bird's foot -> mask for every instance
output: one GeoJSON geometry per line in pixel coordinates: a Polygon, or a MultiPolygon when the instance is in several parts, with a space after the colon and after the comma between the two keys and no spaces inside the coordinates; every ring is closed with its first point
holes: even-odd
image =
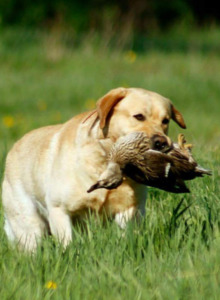
{"type": "Polygon", "coordinates": [[[193,146],[192,144],[186,144],[186,140],[184,134],[179,134],[178,137],[178,144],[180,148],[180,149],[185,150],[189,150],[190,152],[193,146]]]}

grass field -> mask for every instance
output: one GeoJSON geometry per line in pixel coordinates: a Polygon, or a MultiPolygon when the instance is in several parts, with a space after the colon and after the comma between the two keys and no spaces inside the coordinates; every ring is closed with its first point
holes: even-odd
{"type": "MultiPolygon", "coordinates": [[[[3,231],[3,214],[1,209],[0,222],[0,299],[40,299],[115,299],[219,299],[220,291],[220,154],[220,86],[219,81],[220,57],[217,51],[204,52],[193,48],[186,51],[173,50],[169,51],[150,50],[141,52],[108,50],[104,47],[91,47],[88,41],[78,47],[70,47],[62,42],[59,36],[6,31],[0,33],[0,175],[2,179],[6,153],[14,142],[29,130],[45,125],[63,122],[79,112],[93,108],[96,100],[110,89],[119,86],[136,86],[155,91],[171,99],[184,116],[187,126],[185,133],[186,138],[195,145],[193,152],[198,161],[204,166],[213,170],[213,177],[198,179],[190,183],[191,194],[185,196],[167,193],[151,188],[149,192],[146,210],[146,221],[139,226],[131,223],[123,235],[115,224],[110,223],[104,228],[91,218],[87,223],[87,232],[83,232],[78,228],[74,228],[74,240],[66,252],[50,238],[44,240],[35,257],[26,256],[10,248],[3,231]]],[[[172,122],[169,135],[175,140],[181,130],[172,122]]]]}

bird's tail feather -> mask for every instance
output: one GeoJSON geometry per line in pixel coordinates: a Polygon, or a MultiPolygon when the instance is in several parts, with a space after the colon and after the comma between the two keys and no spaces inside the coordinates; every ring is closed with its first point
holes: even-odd
{"type": "Polygon", "coordinates": [[[199,176],[207,175],[211,176],[212,175],[212,171],[210,170],[208,170],[200,166],[197,166],[195,170],[196,172],[197,173],[201,175],[199,176]]]}

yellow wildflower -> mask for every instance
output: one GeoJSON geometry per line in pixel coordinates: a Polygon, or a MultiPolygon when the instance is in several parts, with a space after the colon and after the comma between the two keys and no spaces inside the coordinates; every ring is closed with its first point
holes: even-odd
{"type": "Polygon", "coordinates": [[[87,101],[85,103],[85,108],[89,110],[91,110],[95,108],[96,102],[94,99],[87,99],[87,101]]]}
{"type": "Polygon", "coordinates": [[[53,281],[48,281],[45,286],[47,289],[53,289],[53,290],[57,289],[57,284],[53,281]]]}
{"type": "Polygon", "coordinates": [[[12,128],[15,124],[15,122],[13,116],[7,115],[8,116],[4,116],[2,120],[3,123],[6,128],[12,128]]]}
{"type": "Polygon", "coordinates": [[[131,51],[126,52],[125,57],[126,61],[130,63],[134,63],[136,61],[137,55],[134,51],[130,50],[131,51]]]}
{"type": "Polygon", "coordinates": [[[60,122],[61,120],[61,113],[58,111],[56,111],[53,116],[53,120],[57,122],[60,122]]]}
{"type": "Polygon", "coordinates": [[[37,103],[37,107],[39,111],[45,111],[47,108],[47,103],[44,101],[40,101],[37,103]]]}

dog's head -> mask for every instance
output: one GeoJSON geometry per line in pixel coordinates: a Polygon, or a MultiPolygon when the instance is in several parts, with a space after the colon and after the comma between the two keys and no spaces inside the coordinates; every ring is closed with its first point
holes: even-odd
{"type": "Polygon", "coordinates": [[[186,128],[186,126],[182,115],[174,106],[170,100],[156,93],[142,89],[136,88],[117,88],[110,91],[97,102],[97,109],[100,122],[100,127],[103,131],[104,135],[115,140],[119,137],[135,131],[145,132],[150,137],[157,136],[168,139],[167,140],[169,144],[171,142],[167,136],[170,119],[172,119],[182,128],[186,128]]]}

